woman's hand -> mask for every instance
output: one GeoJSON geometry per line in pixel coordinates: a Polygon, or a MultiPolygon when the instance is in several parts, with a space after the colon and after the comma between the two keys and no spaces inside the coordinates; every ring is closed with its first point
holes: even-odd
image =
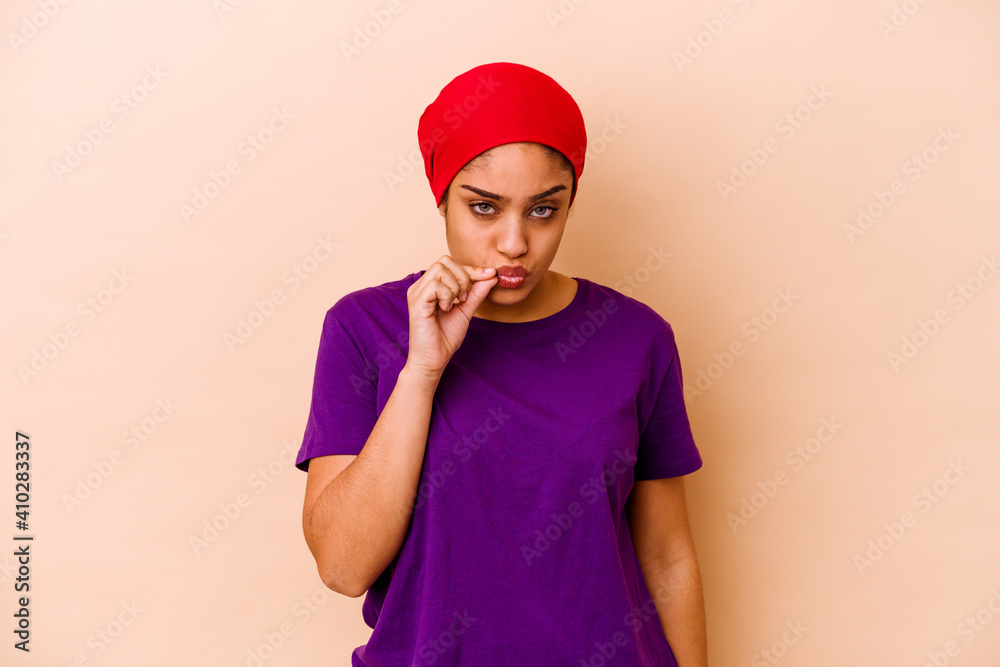
{"type": "Polygon", "coordinates": [[[421,277],[407,289],[409,319],[409,349],[406,366],[438,380],[449,361],[464,339],[473,314],[492,288],[498,283],[494,267],[480,268],[460,264],[448,255],[444,255],[427,269],[421,277]]]}

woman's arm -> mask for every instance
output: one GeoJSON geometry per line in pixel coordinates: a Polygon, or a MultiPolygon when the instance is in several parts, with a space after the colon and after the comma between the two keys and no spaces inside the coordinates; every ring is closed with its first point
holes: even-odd
{"type": "Polygon", "coordinates": [[[341,472],[336,461],[324,461],[319,465],[310,464],[303,509],[303,528],[306,541],[314,557],[322,580],[330,589],[351,597],[363,595],[399,552],[409,526],[427,441],[432,402],[440,377],[430,377],[405,365],[386,404],[361,452],[341,472]]]}
{"type": "MultiPolygon", "coordinates": [[[[434,263],[406,291],[409,320],[408,354],[389,398],[359,454],[345,466],[343,458],[324,460],[315,471],[310,463],[303,509],[303,531],[324,583],[333,590],[355,598],[365,593],[397,555],[404,541],[412,519],[427,443],[434,396],[447,364],[464,339],[473,314],[499,280],[492,269],[460,264],[447,254],[434,263]]],[[[329,381],[347,383],[347,377],[332,377],[329,381]]],[[[349,346],[348,340],[342,340],[340,345],[349,346]]]]}
{"type": "Polygon", "coordinates": [[[649,590],[655,604],[667,639],[680,667],[707,667],[707,649],[706,624],[701,579],[688,520],[683,476],[671,478],[636,481],[625,506],[633,543],[649,590]]]}

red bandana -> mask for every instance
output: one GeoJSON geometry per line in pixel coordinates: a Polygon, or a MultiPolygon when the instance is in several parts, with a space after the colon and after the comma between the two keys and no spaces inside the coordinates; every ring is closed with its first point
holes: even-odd
{"type": "Polygon", "coordinates": [[[569,159],[575,169],[573,201],[577,182],[583,171],[587,142],[584,120],[579,108],[570,94],[548,75],[525,65],[506,62],[498,62],[478,66],[456,77],[442,89],[436,99],[425,109],[418,122],[418,140],[431,188],[438,205],[454,177],[469,161],[490,148],[510,142],[533,142],[547,145],[559,151],[569,159]]]}

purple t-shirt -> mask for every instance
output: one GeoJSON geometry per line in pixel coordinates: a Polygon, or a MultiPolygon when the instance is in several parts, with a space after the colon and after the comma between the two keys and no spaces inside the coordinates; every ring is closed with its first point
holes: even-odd
{"type": "MultiPolygon", "coordinates": [[[[472,317],[466,337],[442,374],[433,402],[428,437],[412,519],[398,555],[367,591],[362,617],[373,630],[368,643],[353,650],[352,667],[565,665],[676,666],[635,553],[624,507],[634,481],[680,476],[702,467],[685,409],[680,361],[671,326],[648,305],[586,279],[577,277],[578,288],[570,305],[553,315],[529,322],[507,323],[472,317]]],[[[326,313],[318,353],[310,413],[296,466],[306,471],[311,457],[360,453],[389,397],[407,357],[409,328],[406,289],[423,274],[423,269],[402,279],[346,294],[326,313]]]]}

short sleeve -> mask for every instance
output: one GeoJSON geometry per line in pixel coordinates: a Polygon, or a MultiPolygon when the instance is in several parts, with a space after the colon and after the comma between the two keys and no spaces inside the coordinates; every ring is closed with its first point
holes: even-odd
{"type": "Polygon", "coordinates": [[[650,388],[651,394],[646,397],[653,407],[642,410],[642,414],[648,414],[648,420],[640,435],[637,459],[634,471],[634,480],[659,479],[684,475],[698,470],[703,463],[693,436],[685,406],[680,358],[673,332],[669,324],[661,320],[666,338],[658,336],[651,367],[650,388]]]}
{"type": "Polygon", "coordinates": [[[351,325],[359,323],[350,317],[356,306],[345,297],[326,312],[317,355],[310,408],[302,443],[296,459],[296,467],[304,471],[308,470],[309,459],[319,456],[342,454],[359,454],[377,420],[375,380],[366,361],[359,341],[351,333],[351,325]]]}

